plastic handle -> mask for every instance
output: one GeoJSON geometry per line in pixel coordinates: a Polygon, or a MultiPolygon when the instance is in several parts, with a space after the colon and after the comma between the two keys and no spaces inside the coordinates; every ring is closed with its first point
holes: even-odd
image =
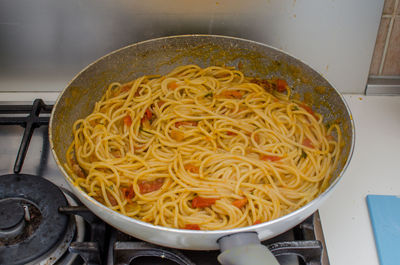
{"type": "Polygon", "coordinates": [[[223,237],[218,240],[219,246],[220,244],[221,253],[218,257],[218,261],[223,265],[279,265],[279,264],[275,257],[266,246],[262,245],[259,240],[256,232],[248,232],[244,233],[239,233],[230,235],[223,237]]]}

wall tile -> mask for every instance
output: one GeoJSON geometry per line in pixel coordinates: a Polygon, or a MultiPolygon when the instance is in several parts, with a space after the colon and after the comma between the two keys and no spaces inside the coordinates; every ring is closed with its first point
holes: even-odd
{"type": "Polygon", "coordinates": [[[393,12],[394,7],[395,3],[396,0],[385,0],[384,6],[383,9],[383,14],[392,14],[393,12]]]}
{"type": "Polygon", "coordinates": [[[390,20],[389,18],[382,18],[378,32],[377,38],[376,42],[373,56],[370,69],[370,75],[378,75],[379,70],[382,58],[383,50],[385,45],[386,37],[388,32],[388,28],[390,20]]]}
{"type": "Polygon", "coordinates": [[[400,15],[400,0],[397,6],[397,10],[396,14],[399,15],[400,15]]]}
{"type": "Polygon", "coordinates": [[[400,17],[396,17],[394,21],[392,32],[390,37],[389,44],[386,56],[382,74],[385,75],[400,75],[400,17]]]}

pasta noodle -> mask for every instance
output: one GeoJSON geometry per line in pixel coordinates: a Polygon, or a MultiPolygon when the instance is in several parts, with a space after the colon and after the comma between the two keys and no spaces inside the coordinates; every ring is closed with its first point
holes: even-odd
{"type": "Polygon", "coordinates": [[[302,102],[290,99],[290,89],[285,81],[280,79],[266,80],[251,79],[233,68],[212,66],[203,69],[195,65],[179,66],[165,76],[144,76],[124,84],[116,82],[110,84],[104,96],[95,105],[93,112],[84,119],[77,120],[73,126],[73,141],[67,152],[67,168],[75,183],[92,197],[108,207],[124,215],[157,225],[185,229],[221,230],[247,226],[271,220],[287,214],[305,205],[326,189],[339,157],[341,134],[338,124],[326,128],[322,122],[324,118],[302,102]]]}

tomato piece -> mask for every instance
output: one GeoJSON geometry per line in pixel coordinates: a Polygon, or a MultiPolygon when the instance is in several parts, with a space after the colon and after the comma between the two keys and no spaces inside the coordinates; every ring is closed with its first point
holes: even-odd
{"type": "Polygon", "coordinates": [[[199,173],[199,167],[196,166],[191,164],[186,164],[184,167],[185,170],[193,173],[199,173]]]}
{"type": "Polygon", "coordinates": [[[178,121],[180,122],[176,122],[175,125],[178,129],[181,126],[197,126],[198,122],[196,121],[178,121]]]}
{"type": "Polygon", "coordinates": [[[91,120],[90,122],[89,120],[89,125],[93,127],[95,127],[97,125],[97,121],[95,120],[91,120]]]}
{"type": "Polygon", "coordinates": [[[184,228],[184,229],[191,230],[200,230],[200,226],[197,224],[186,224],[184,228]]]}
{"type": "Polygon", "coordinates": [[[237,208],[241,208],[245,206],[246,205],[248,201],[247,198],[242,198],[244,199],[238,199],[232,202],[232,205],[236,206],[237,208]]]}
{"type": "Polygon", "coordinates": [[[270,80],[262,79],[253,79],[249,81],[253,83],[254,83],[260,86],[266,90],[266,91],[271,92],[272,92],[272,87],[271,82],[270,80]]]}
{"type": "Polygon", "coordinates": [[[167,87],[172,90],[176,89],[178,86],[179,85],[175,82],[172,82],[168,83],[167,87]]]}
{"type": "Polygon", "coordinates": [[[129,194],[129,188],[121,187],[120,188],[120,189],[124,197],[127,198],[129,194]]]}
{"type": "Polygon", "coordinates": [[[326,139],[330,141],[334,141],[335,140],[334,136],[330,135],[328,135],[327,134],[326,139]]]}
{"type": "Polygon", "coordinates": [[[130,90],[132,86],[132,84],[126,83],[128,84],[123,84],[125,85],[121,86],[121,92],[126,92],[130,90]]]}
{"type": "Polygon", "coordinates": [[[133,190],[133,185],[130,185],[129,188],[121,188],[121,190],[123,194],[126,199],[131,200],[135,195],[134,188],[133,190]]]}
{"type": "Polygon", "coordinates": [[[150,109],[151,108],[147,108],[144,114],[144,115],[141,120],[142,125],[147,128],[150,128],[151,126],[150,122],[153,115],[150,109]]]}
{"type": "Polygon", "coordinates": [[[151,120],[153,114],[152,113],[150,109],[148,107],[145,112],[145,115],[148,120],[151,120]]]}
{"type": "Polygon", "coordinates": [[[276,89],[278,92],[282,92],[286,91],[288,85],[286,81],[282,79],[277,79],[276,84],[277,85],[276,89]]]}
{"type": "Polygon", "coordinates": [[[252,224],[254,225],[262,223],[261,222],[259,219],[257,220],[252,224]]]}
{"type": "Polygon", "coordinates": [[[230,135],[232,136],[237,135],[235,132],[227,131],[228,132],[225,134],[230,135]]]}
{"type": "Polygon", "coordinates": [[[198,196],[194,198],[193,197],[192,203],[192,207],[195,208],[204,208],[212,205],[216,202],[217,198],[206,198],[198,196]]]}
{"type": "Polygon", "coordinates": [[[230,98],[241,99],[243,97],[243,93],[242,91],[230,90],[226,90],[224,91],[219,95],[226,98],[230,98]]]}
{"type": "Polygon", "coordinates": [[[304,138],[302,144],[303,145],[310,148],[314,148],[314,147],[311,140],[307,138],[304,138]]]}
{"type": "Polygon", "coordinates": [[[149,193],[155,191],[159,190],[163,185],[164,183],[164,178],[158,178],[152,181],[142,181],[138,182],[138,184],[140,191],[141,194],[149,193]]]}
{"type": "Polygon", "coordinates": [[[318,120],[318,118],[312,109],[312,108],[305,104],[301,104],[299,105],[303,108],[317,120],[318,120]]]}
{"type": "Polygon", "coordinates": [[[70,162],[72,166],[72,170],[78,177],[82,178],[86,178],[86,177],[82,169],[77,162],[73,159],[72,158],[70,162]]]}
{"type": "Polygon", "coordinates": [[[281,160],[282,158],[283,157],[275,156],[265,155],[261,155],[260,158],[261,160],[268,161],[272,161],[272,162],[281,160]]]}
{"type": "Polygon", "coordinates": [[[111,205],[114,206],[118,205],[118,203],[116,199],[106,190],[107,197],[111,205]]]}
{"type": "Polygon", "coordinates": [[[140,96],[140,92],[142,89],[142,87],[140,87],[136,90],[135,94],[136,98],[138,96],[140,96]]]}
{"type": "Polygon", "coordinates": [[[231,91],[231,96],[238,99],[243,97],[243,93],[239,91],[231,91]]]}
{"type": "Polygon", "coordinates": [[[161,100],[157,102],[158,107],[161,108],[162,106],[165,102],[166,101],[161,100]]]}
{"type": "Polygon", "coordinates": [[[177,141],[181,141],[183,140],[185,136],[183,132],[176,130],[172,130],[171,133],[171,138],[177,141]]]}
{"type": "Polygon", "coordinates": [[[131,127],[132,121],[132,120],[130,116],[128,115],[126,115],[123,120],[124,124],[129,127],[130,125],[131,127]]]}

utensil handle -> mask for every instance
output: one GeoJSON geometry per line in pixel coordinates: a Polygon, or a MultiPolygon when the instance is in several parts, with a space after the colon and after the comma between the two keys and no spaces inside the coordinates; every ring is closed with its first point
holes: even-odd
{"type": "Polygon", "coordinates": [[[244,233],[240,233],[228,235],[223,237],[218,240],[219,246],[220,244],[221,253],[218,257],[218,261],[223,265],[279,265],[279,264],[275,257],[267,247],[261,244],[256,232],[246,232],[244,233]]]}

